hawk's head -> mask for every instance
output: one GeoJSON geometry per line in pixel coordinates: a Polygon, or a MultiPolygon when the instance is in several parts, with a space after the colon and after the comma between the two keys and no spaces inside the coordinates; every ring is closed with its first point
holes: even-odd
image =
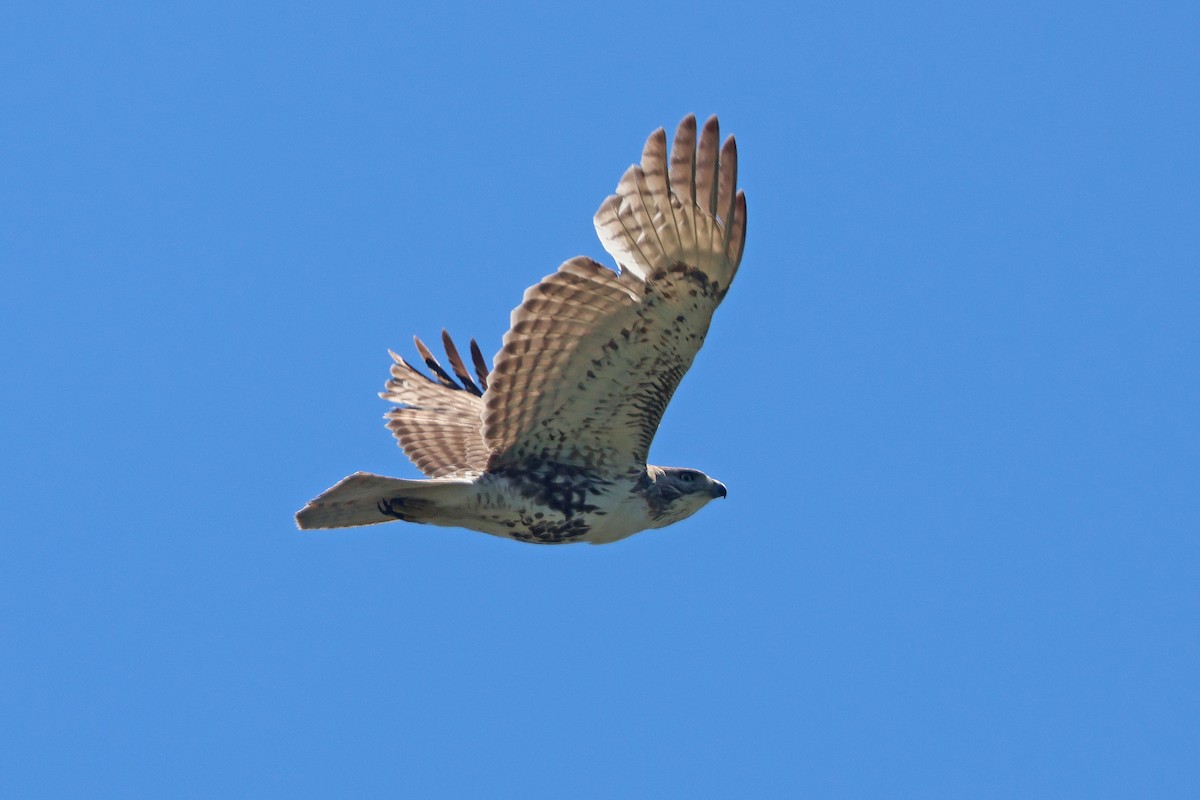
{"type": "Polygon", "coordinates": [[[689,517],[713,499],[727,496],[726,486],[698,470],[670,467],[657,467],[647,465],[649,484],[646,490],[646,498],[655,527],[662,527],[689,517]]]}

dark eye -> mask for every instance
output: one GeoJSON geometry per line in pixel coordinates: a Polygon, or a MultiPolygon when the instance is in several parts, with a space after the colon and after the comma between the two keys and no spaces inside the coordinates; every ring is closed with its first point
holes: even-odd
{"type": "Polygon", "coordinates": [[[680,479],[684,482],[690,483],[694,481],[696,476],[692,473],[685,472],[681,474],[680,479]]]}

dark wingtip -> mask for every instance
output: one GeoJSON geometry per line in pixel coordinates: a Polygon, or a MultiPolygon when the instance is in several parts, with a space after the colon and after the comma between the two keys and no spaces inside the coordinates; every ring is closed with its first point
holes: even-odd
{"type": "Polygon", "coordinates": [[[447,330],[442,329],[442,342],[455,375],[459,378],[466,390],[477,396],[482,396],[483,392],[471,378],[452,339],[447,330]]]}
{"type": "Polygon", "coordinates": [[[434,357],[429,349],[415,334],[413,338],[415,345],[425,364],[435,375],[438,382],[447,387],[452,389],[459,390],[463,388],[456,383],[434,357]]]}
{"type": "Polygon", "coordinates": [[[490,374],[486,361],[475,339],[470,339],[470,350],[472,359],[480,385],[486,392],[488,384],[487,380],[490,374]]]}

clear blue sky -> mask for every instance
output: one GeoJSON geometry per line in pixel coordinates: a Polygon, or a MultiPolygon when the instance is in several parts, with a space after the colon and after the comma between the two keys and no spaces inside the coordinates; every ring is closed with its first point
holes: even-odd
{"type": "Polygon", "coordinates": [[[0,460],[4,487],[0,571],[0,795],[7,797],[1200,797],[1200,190],[1200,14],[1193,3],[654,4],[351,4],[9,3],[0,14],[0,315],[0,460]],[[653,461],[701,468],[728,484],[730,497],[677,526],[604,547],[534,548],[463,531],[396,524],[341,533],[297,533],[291,516],[309,498],[352,470],[416,477],[382,424],[388,347],[409,353],[411,334],[474,336],[492,353],[524,288],[579,253],[606,261],[590,219],[653,128],[716,112],[738,139],[751,223],[743,268],[653,447],[653,461]]]}

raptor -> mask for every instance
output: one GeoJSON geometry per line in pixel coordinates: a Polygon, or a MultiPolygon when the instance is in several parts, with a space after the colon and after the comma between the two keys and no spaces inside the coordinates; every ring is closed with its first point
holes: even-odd
{"type": "Polygon", "coordinates": [[[737,187],[737,149],[732,135],[721,144],[718,121],[713,116],[698,130],[696,119],[688,115],[677,128],[669,157],[665,130],[656,130],[645,144],[640,165],[631,166],[594,216],[595,226],[604,248],[618,263],[616,271],[583,256],[571,259],[526,291],[490,369],[474,339],[470,343],[471,372],[448,333],[442,334],[448,370],[419,338],[414,343],[432,379],[396,354],[382,397],[396,405],[386,416],[400,447],[428,479],[407,480],[360,472],[345,478],[307,504],[295,517],[300,529],[340,528],[396,521],[461,527],[515,540],[534,543],[608,543],[683,520],[726,493],[724,484],[695,469],[647,465],[650,446],[668,403],[704,341],[714,312],[727,293],[742,258],[746,231],[746,200],[737,187]]]}

